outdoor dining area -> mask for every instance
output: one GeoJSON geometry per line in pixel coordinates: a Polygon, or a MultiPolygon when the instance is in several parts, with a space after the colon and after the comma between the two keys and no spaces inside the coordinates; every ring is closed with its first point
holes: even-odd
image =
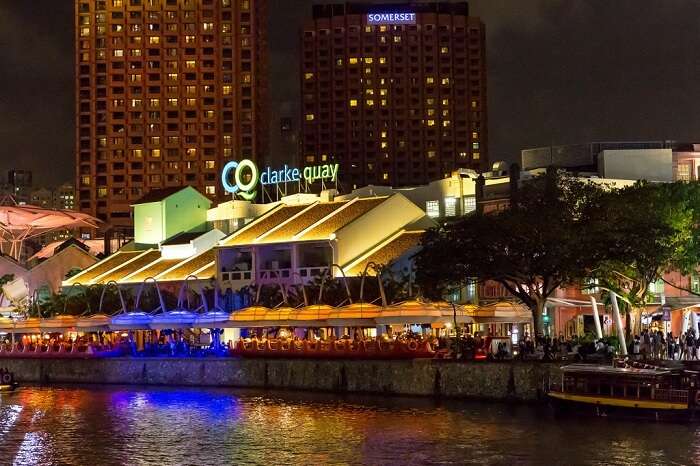
{"type": "MultiPolygon", "coordinates": [[[[511,303],[480,307],[415,299],[385,306],[369,303],[356,302],[335,307],[323,304],[272,308],[256,305],[229,312],[215,306],[212,310],[203,305],[190,310],[183,299],[174,310],[166,310],[165,304],[151,312],[138,309],[128,311],[124,308],[113,316],[102,313],[80,316],[60,315],[47,318],[29,317],[0,317],[0,357],[54,358],[145,357],[167,356],[186,357],[220,356],[251,357],[275,357],[393,359],[445,357],[449,337],[457,335],[482,335],[489,338],[512,339],[511,330],[505,335],[500,334],[506,326],[515,331],[529,320],[527,311],[511,303]]],[[[484,351],[488,352],[488,342],[484,339],[484,351]]]]}

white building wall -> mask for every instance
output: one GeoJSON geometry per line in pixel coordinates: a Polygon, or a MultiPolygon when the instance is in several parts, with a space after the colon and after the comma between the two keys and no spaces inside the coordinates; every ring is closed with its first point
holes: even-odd
{"type": "Polygon", "coordinates": [[[605,178],[636,180],[644,180],[662,182],[673,182],[673,165],[671,149],[633,149],[631,150],[604,150],[598,156],[598,163],[600,175],[605,178]]]}

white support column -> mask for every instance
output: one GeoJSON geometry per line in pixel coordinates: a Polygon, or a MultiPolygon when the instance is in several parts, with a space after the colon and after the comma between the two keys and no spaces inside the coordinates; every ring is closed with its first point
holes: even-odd
{"type": "Polygon", "coordinates": [[[618,304],[618,297],[615,292],[610,291],[611,295],[613,308],[614,317],[618,333],[618,338],[620,342],[621,349],[621,353],[624,357],[628,355],[625,336],[618,304]]]}
{"type": "Polygon", "coordinates": [[[683,319],[682,323],[681,332],[682,334],[686,332],[689,328],[691,311],[684,311],[683,314],[683,319]]]}
{"type": "Polygon", "coordinates": [[[601,327],[599,314],[596,300],[594,296],[590,296],[590,299],[592,308],[597,339],[603,338],[603,335],[601,327]]]}

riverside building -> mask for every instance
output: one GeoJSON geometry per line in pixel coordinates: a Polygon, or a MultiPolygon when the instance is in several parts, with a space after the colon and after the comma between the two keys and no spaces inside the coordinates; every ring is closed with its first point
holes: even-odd
{"type": "Polygon", "coordinates": [[[264,153],[267,130],[266,97],[266,0],[75,0],[76,116],[76,166],[77,208],[111,224],[118,229],[131,230],[130,205],[152,190],[193,185],[212,200],[222,194],[218,175],[226,160],[245,157],[254,159],[264,153]]]}
{"type": "Polygon", "coordinates": [[[345,191],[366,185],[413,186],[444,178],[458,168],[481,170],[488,168],[485,38],[484,25],[479,19],[470,16],[467,2],[410,2],[386,4],[354,3],[315,5],[301,33],[302,155],[303,163],[339,163],[341,168],[341,186],[345,191]]]}

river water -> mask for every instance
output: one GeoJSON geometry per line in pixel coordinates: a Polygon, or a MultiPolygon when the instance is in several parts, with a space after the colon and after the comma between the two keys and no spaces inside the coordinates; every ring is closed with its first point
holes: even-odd
{"type": "Polygon", "coordinates": [[[562,418],[553,416],[546,407],[518,406],[494,403],[435,401],[423,399],[344,396],[321,394],[214,389],[151,388],[108,386],[81,386],[73,387],[25,387],[12,394],[0,394],[0,465],[239,465],[246,464],[283,465],[365,464],[369,465],[476,464],[599,465],[700,464],[700,425],[626,422],[603,419],[562,418]]]}

